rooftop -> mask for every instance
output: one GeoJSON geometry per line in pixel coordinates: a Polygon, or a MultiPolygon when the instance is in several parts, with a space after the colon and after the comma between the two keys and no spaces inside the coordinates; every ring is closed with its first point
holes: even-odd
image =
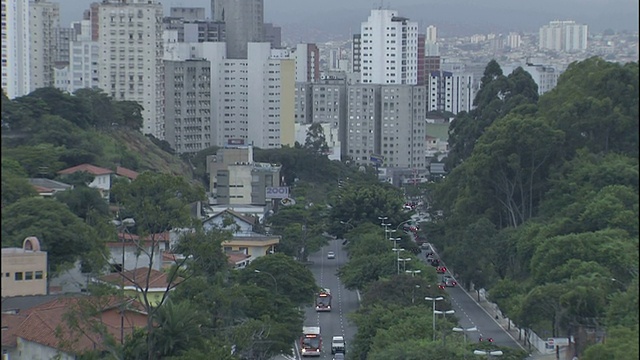
{"type": "Polygon", "coordinates": [[[89,164],[82,164],[76,166],[65,169],[59,171],[58,174],[72,174],[78,172],[86,172],[97,176],[100,175],[106,175],[114,173],[112,170],[107,169],[96,166],[89,164]]]}

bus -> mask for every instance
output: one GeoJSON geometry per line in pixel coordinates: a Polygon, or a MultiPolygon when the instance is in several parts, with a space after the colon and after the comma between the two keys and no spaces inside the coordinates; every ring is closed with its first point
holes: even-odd
{"type": "Polygon", "coordinates": [[[325,289],[321,289],[319,293],[317,294],[315,304],[317,313],[318,312],[326,312],[331,311],[331,301],[332,297],[329,289],[323,288],[325,289]]]}

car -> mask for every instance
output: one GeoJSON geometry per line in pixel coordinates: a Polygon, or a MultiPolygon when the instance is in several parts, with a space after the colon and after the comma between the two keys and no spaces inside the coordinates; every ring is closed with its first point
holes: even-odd
{"type": "Polygon", "coordinates": [[[335,355],[334,353],[333,360],[345,360],[345,355],[342,353],[336,353],[335,355]]]}
{"type": "Polygon", "coordinates": [[[447,270],[448,269],[444,266],[439,266],[436,268],[436,272],[439,274],[445,274],[447,270]]]}
{"type": "Polygon", "coordinates": [[[457,283],[454,278],[448,275],[444,275],[446,276],[443,276],[442,282],[445,287],[454,287],[458,284],[457,283]]]}
{"type": "Polygon", "coordinates": [[[330,259],[335,259],[336,256],[334,252],[333,251],[329,251],[327,254],[327,258],[330,259]]]}

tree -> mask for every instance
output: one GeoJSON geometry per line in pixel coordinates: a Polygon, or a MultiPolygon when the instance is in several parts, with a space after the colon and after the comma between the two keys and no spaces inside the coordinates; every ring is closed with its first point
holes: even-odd
{"type": "Polygon", "coordinates": [[[324,131],[321,123],[313,122],[307,131],[304,148],[309,150],[316,154],[323,155],[327,154],[329,150],[324,133],[324,131]]]}
{"type": "Polygon", "coordinates": [[[110,215],[109,206],[98,190],[96,189],[85,186],[79,186],[72,189],[57,193],[55,196],[57,200],[67,205],[70,210],[77,216],[82,219],[88,224],[95,225],[100,221],[107,222],[110,215]]]}
{"type": "Polygon", "coordinates": [[[156,174],[149,172],[144,172],[130,183],[118,183],[111,189],[116,199],[134,219],[139,238],[135,243],[137,250],[147,255],[150,260],[147,273],[142,281],[126,277],[124,272],[120,274],[127,280],[135,284],[136,289],[141,293],[141,302],[148,315],[147,322],[147,338],[148,360],[154,359],[157,349],[153,339],[155,328],[153,323],[156,314],[166,299],[170,290],[178,285],[178,273],[188,259],[178,260],[168,274],[167,284],[158,306],[154,306],[149,299],[148,293],[151,285],[149,280],[155,252],[159,251],[158,242],[169,230],[183,228],[193,224],[190,218],[189,204],[204,198],[203,188],[191,186],[184,178],[165,174],[156,174]]]}
{"type": "Polygon", "coordinates": [[[27,175],[17,161],[8,158],[2,157],[2,172],[1,203],[3,207],[12,204],[20,199],[35,196],[37,193],[32,185],[27,180],[27,175]]]}
{"type": "Polygon", "coordinates": [[[89,262],[99,262],[98,259],[88,260],[88,255],[97,248],[101,254],[106,254],[106,249],[99,236],[92,227],[86,224],[69,210],[67,206],[55,200],[33,197],[35,198],[24,198],[3,209],[2,214],[2,229],[3,245],[21,246],[23,241],[26,237],[33,236],[37,237],[40,241],[43,251],[47,251],[50,272],[55,274],[73,266],[76,260],[82,259],[89,262]]]}
{"type": "Polygon", "coordinates": [[[585,351],[582,358],[586,360],[608,359],[625,360],[634,360],[640,358],[640,352],[638,343],[639,331],[637,322],[634,327],[630,328],[619,327],[609,329],[608,332],[606,342],[592,346],[585,351]]]}
{"type": "Polygon", "coordinates": [[[203,318],[198,310],[191,305],[188,301],[183,301],[176,303],[169,300],[163,304],[155,314],[156,329],[150,335],[155,345],[156,354],[163,358],[169,356],[174,356],[183,354],[192,348],[203,348],[205,340],[201,327],[206,324],[206,317],[203,318]]]}

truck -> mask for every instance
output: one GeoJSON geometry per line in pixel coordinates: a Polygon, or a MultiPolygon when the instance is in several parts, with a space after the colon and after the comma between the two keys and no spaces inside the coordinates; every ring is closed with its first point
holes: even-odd
{"type": "Polygon", "coordinates": [[[321,339],[320,327],[304,326],[303,329],[303,334],[300,340],[300,354],[302,357],[315,356],[319,357],[321,355],[322,337],[321,339]]]}
{"type": "Polygon", "coordinates": [[[341,353],[345,354],[345,344],[344,337],[342,336],[334,336],[332,337],[331,348],[331,352],[332,354],[341,353]]]}
{"type": "Polygon", "coordinates": [[[318,312],[326,312],[331,311],[331,300],[332,298],[330,290],[326,288],[322,288],[319,292],[316,297],[315,305],[317,313],[318,312]]]}

